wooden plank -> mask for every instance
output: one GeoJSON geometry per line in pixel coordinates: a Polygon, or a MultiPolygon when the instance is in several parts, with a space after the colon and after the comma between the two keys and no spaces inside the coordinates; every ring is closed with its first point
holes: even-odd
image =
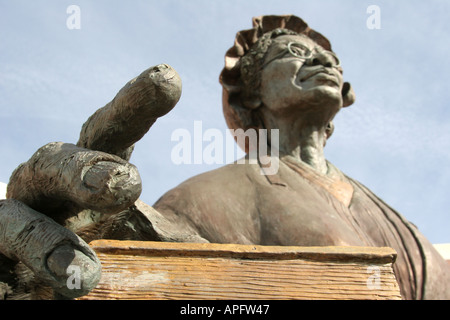
{"type": "Polygon", "coordinates": [[[118,241],[101,240],[91,243],[102,263],[102,278],[96,289],[81,299],[248,299],[400,299],[399,288],[392,269],[396,254],[392,248],[340,247],[285,247],[240,245],[118,241]]]}

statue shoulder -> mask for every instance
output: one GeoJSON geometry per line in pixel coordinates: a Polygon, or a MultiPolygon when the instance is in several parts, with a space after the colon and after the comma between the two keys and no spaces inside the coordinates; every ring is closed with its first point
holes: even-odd
{"type": "Polygon", "coordinates": [[[222,243],[227,242],[248,243],[247,227],[253,220],[253,216],[256,211],[257,188],[252,180],[260,173],[250,165],[231,164],[190,178],[162,196],[153,206],[166,220],[180,226],[176,229],[191,229],[208,241],[222,243]],[[237,220],[246,222],[241,224],[241,229],[235,226],[237,220]]]}
{"type": "Polygon", "coordinates": [[[254,189],[254,180],[258,179],[259,169],[259,165],[239,164],[232,163],[224,166],[217,169],[205,172],[190,178],[180,184],[167,192],[155,203],[154,207],[157,208],[163,203],[181,203],[182,207],[186,201],[197,203],[204,201],[217,201],[224,197],[231,199],[235,199],[245,190],[249,191],[254,189]]]}

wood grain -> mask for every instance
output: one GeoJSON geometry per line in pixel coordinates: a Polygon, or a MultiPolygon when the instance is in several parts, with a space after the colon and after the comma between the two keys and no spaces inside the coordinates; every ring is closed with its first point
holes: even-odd
{"type": "Polygon", "coordinates": [[[89,294],[81,298],[86,300],[97,299],[248,299],[375,299],[401,299],[399,288],[392,270],[392,264],[395,259],[395,252],[389,248],[335,247],[279,247],[236,245],[117,241],[100,240],[91,243],[102,263],[102,277],[97,287],[89,294]],[[379,286],[375,285],[371,280],[374,276],[379,278],[379,286]]]}

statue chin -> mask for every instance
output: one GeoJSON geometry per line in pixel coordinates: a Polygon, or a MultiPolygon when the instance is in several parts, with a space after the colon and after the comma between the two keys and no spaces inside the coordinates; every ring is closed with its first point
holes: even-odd
{"type": "Polygon", "coordinates": [[[316,87],[313,91],[315,96],[315,101],[320,104],[324,104],[328,106],[336,106],[338,110],[342,107],[343,103],[343,99],[342,94],[340,88],[332,87],[325,85],[324,85],[316,87]]]}
{"type": "MultiPolygon", "coordinates": [[[[302,112],[311,112],[319,114],[322,113],[327,117],[331,115],[334,116],[343,106],[343,98],[341,92],[338,88],[332,87],[326,85],[322,85],[308,90],[304,90],[301,104],[303,107],[301,108],[302,112]]],[[[296,109],[299,110],[298,107],[299,103],[296,103],[296,109]]],[[[332,119],[326,120],[328,121],[332,119]]]]}

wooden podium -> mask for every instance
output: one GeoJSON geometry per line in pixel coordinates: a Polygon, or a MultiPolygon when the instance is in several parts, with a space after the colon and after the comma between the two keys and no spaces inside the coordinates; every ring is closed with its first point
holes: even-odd
{"type": "Polygon", "coordinates": [[[186,299],[195,300],[228,299],[232,300],[315,299],[372,299],[401,299],[399,288],[392,267],[396,257],[396,252],[389,248],[357,247],[289,247],[242,245],[120,241],[100,240],[91,243],[102,263],[102,278],[95,289],[80,300],[109,299],[131,299],[135,300],[148,299],[186,299]]]}

